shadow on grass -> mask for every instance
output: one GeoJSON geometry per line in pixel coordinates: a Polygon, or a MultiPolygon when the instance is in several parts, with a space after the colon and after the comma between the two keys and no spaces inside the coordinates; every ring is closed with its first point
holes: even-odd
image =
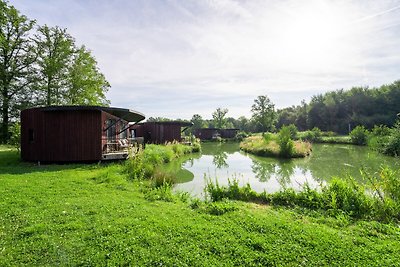
{"type": "Polygon", "coordinates": [[[83,164],[81,163],[50,164],[44,164],[38,165],[37,163],[29,162],[25,162],[21,160],[20,155],[16,150],[4,148],[0,150],[0,175],[5,174],[21,174],[39,172],[53,172],[62,170],[81,169],[89,170],[98,167],[98,163],[83,164]]]}

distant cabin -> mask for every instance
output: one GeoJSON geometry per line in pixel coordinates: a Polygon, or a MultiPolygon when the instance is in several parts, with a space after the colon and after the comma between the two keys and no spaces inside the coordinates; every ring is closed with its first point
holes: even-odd
{"type": "Polygon", "coordinates": [[[128,157],[128,148],[134,141],[130,135],[129,127],[129,123],[136,123],[144,119],[144,115],[138,112],[127,109],[111,107],[91,106],[51,106],[47,107],[42,107],[26,109],[21,112],[21,158],[26,161],[49,162],[71,162],[94,161],[117,159],[124,159],[128,157]]]}
{"type": "Polygon", "coordinates": [[[201,140],[211,140],[216,138],[219,137],[228,139],[235,138],[237,133],[238,133],[239,129],[234,128],[230,129],[210,128],[199,128],[201,129],[197,129],[194,131],[194,135],[201,140]]]}
{"type": "Polygon", "coordinates": [[[180,142],[182,141],[182,132],[189,127],[191,127],[193,124],[189,122],[175,121],[162,121],[158,122],[145,122],[133,125],[130,126],[131,135],[137,137],[143,137],[145,143],[162,144],[175,141],[180,142]]]}

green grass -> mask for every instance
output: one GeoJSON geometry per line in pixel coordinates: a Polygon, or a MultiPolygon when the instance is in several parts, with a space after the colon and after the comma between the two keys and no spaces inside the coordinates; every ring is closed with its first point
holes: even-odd
{"type": "MultiPolygon", "coordinates": [[[[246,138],[240,144],[240,149],[249,153],[254,154],[259,156],[274,157],[282,157],[279,144],[273,137],[269,140],[267,140],[262,136],[258,135],[254,135],[246,138]]],[[[311,144],[307,142],[299,141],[293,141],[293,149],[292,153],[288,156],[282,156],[287,157],[295,158],[304,157],[308,156],[311,152],[311,144]]]]}
{"type": "Polygon", "coordinates": [[[216,204],[187,199],[184,194],[165,197],[168,193],[166,188],[153,189],[147,180],[127,180],[124,165],[115,164],[71,165],[37,165],[19,162],[17,152],[0,147],[0,266],[144,266],[342,266],[394,266],[400,262],[400,229],[396,226],[374,222],[360,221],[353,222],[345,217],[331,218],[320,214],[240,202],[226,201],[216,204]]]}

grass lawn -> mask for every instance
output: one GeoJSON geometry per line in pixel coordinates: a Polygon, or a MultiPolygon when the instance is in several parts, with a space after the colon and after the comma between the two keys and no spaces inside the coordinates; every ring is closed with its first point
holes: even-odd
{"type": "Polygon", "coordinates": [[[16,152],[5,147],[0,147],[0,266],[78,266],[120,266],[124,265],[143,266],[316,266],[396,266],[400,261],[400,230],[399,226],[363,221],[351,222],[342,217],[332,218],[312,213],[239,202],[215,203],[207,204],[181,200],[177,197],[173,202],[147,200],[153,192],[146,186],[147,182],[128,182],[120,164],[67,165],[37,165],[19,162],[16,152]],[[227,212],[217,215],[212,211],[224,209],[222,205],[228,205],[227,212]]]}

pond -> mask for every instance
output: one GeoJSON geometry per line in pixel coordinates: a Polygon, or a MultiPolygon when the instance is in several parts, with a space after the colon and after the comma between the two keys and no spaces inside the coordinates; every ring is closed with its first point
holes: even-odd
{"type": "Polygon", "coordinates": [[[312,155],[306,158],[296,159],[281,159],[260,157],[249,154],[239,150],[239,143],[202,143],[202,153],[197,153],[181,158],[163,166],[164,170],[174,174],[177,178],[176,190],[189,192],[192,196],[202,196],[207,179],[217,180],[220,185],[228,185],[228,180],[237,179],[240,185],[249,184],[257,192],[265,191],[270,193],[278,191],[284,187],[298,189],[306,182],[312,187],[317,187],[324,184],[335,176],[342,177],[350,175],[361,182],[362,178],[360,172],[361,167],[370,172],[377,172],[384,163],[395,169],[400,168],[400,159],[384,156],[368,149],[367,147],[348,145],[314,144],[312,155]]]}

